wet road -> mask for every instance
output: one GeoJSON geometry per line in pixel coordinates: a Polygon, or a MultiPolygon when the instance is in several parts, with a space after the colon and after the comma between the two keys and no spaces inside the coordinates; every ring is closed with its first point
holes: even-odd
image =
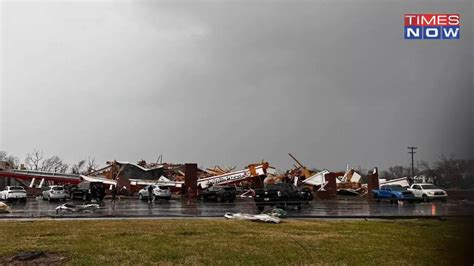
{"type": "MultiPolygon", "coordinates": [[[[122,199],[114,204],[109,200],[105,200],[104,206],[92,212],[64,212],[60,214],[56,214],[55,208],[63,202],[49,202],[39,199],[30,199],[25,203],[8,203],[12,208],[12,214],[0,214],[0,218],[78,217],[221,217],[227,212],[258,213],[252,199],[238,199],[233,203],[226,203],[204,202],[197,200],[190,202],[179,199],[175,199],[168,201],[158,201],[151,204],[137,199],[122,199]]],[[[353,199],[325,200],[316,200],[305,206],[300,210],[288,208],[288,217],[351,217],[355,218],[360,217],[411,217],[460,216],[474,216],[474,203],[456,201],[444,203],[437,202],[405,204],[401,205],[396,204],[369,202],[363,199],[351,198],[353,199]]],[[[80,200],[74,204],[83,204],[80,200]]]]}

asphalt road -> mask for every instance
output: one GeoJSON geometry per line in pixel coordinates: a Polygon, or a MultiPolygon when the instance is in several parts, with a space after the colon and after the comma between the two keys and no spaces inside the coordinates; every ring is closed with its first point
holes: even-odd
{"type": "MultiPolygon", "coordinates": [[[[40,218],[49,217],[53,218],[68,217],[184,217],[221,217],[227,212],[258,213],[252,199],[238,199],[233,203],[203,202],[199,200],[190,201],[179,199],[173,199],[169,201],[160,200],[150,204],[145,201],[130,198],[118,200],[114,203],[106,199],[102,207],[93,211],[71,212],[65,211],[57,214],[55,208],[64,202],[50,202],[44,201],[40,198],[29,198],[26,203],[12,202],[6,203],[13,209],[11,214],[0,214],[0,218],[40,218]]],[[[358,218],[367,217],[382,218],[425,217],[474,216],[474,202],[453,201],[444,203],[438,202],[419,203],[391,204],[387,202],[370,202],[365,199],[357,198],[348,198],[332,200],[314,200],[300,210],[291,208],[287,209],[289,217],[312,218],[338,217],[345,218],[358,218]]],[[[67,203],[84,204],[81,200],[67,203]]]]}

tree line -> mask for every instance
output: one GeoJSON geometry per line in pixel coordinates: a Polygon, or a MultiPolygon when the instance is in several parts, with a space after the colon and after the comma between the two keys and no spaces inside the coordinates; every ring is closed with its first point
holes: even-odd
{"type": "MultiPolygon", "coordinates": [[[[455,187],[464,188],[474,188],[474,160],[457,159],[454,155],[448,156],[442,155],[438,160],[431,164],[425,161],[420,161],[416,164],[415,171],[415,175],[423,175],[433,178],[435,184],[447,188],[455,187]]],[[[30,170],[62,173],[81,174],[85,174],[98,168],[94,157],[90,157],[86,160],[81,160],[74,164],[69,164],[63,161],[63,159],[56,155],[49,157],[45,157],[42,151],[36,149],[26,155],[25,161],[25,167],[30,170]]],[[[391,179],[411,176],[411,166],[396,165],[388,168],[380,172],[380,178],[391,179]]],[[[0,161],[7,161],[16,168],[21,164],[19,158],[4,151],[0,151],[0,161]]],[[[361,169],[355,169],[365,178],[367,170],[361,169]]]]}
{"type": "MultiPolygon", "coordinates": [[[[457,159],[453,154],[449,156],[441,155],[439,159],[431,164],[426,161],[419,161],[414,168],[414,172],[415,176],[420,175],[433,178],[433,182],[440,187],[449,188],[455,187],[468,189],[469,188],[474,188],[474,160],[457,159]]],[[[398,165],[389,168],[381,172],[381,176],[387,179],[392,179],[402,177],[411,177],[411,167],[398,165]]]]}
{"type": "MultiPolygon", "coordinates": [[[[90,157],[86,160],[81,160],[74,164],[70,164],[66,163],[63,159],[56,155],[49,157],[45,157],[43,152],[36,149],[31,152],[27,154],[24,160],[25,164],[24,163],[25,168],[29,170],[49,172],[60,173],[81,174],[85,174],[94,170],[98,168],[94,157],[90,157]]],[[[20,167],[20,159],[13,155],[9,154],[5,151],[0,151],[0,161],[6,161],[15,168],[20,167]]]]}

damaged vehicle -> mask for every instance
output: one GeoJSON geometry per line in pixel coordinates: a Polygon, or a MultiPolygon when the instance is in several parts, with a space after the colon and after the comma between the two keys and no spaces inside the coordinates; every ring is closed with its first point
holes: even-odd
{"type": "Polygon", "coordinates": [[[235,187],[227,186],[212,186],[200,192],[200,198],[205,201],[229,202],[234,202],[236,198],[236,194],[237,194],[235,187]]]}
{"type": "Polygon", "coordinates": [[[282,183],[275,184],[267,184],[264,189],[255,189],[255,196],[254,200],[257,208],[259,211],[263,211],[266,206],[275,206],[279,208],[286,209],[290,205],[296,206],[298,209],[302,209],[303,204],[313,200],[313,194],[308,188],[298,189],[292,184],[282,183]]]}

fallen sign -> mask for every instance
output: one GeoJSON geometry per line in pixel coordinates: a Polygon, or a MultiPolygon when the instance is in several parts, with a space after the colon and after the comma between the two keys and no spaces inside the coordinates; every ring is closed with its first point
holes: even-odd
{"type": "Polygon", "coordinates": [[[61,211],[78,212],[84,211],[87,212],[91,212],[95,210],[100,208],[99,204],[94,204],[76,205],[68,203],[66,203],[56,207],[56,214],[63,212],[61,211]]]}
{"type": "Polygon", "coordinates": [[[223,215],[227,219],[246,220],[259,222],[274,223],[280,223],[281,219],[267,214],[261,214],[255,215],[251,214],[233,213],[228,212],[223,215]]]}

